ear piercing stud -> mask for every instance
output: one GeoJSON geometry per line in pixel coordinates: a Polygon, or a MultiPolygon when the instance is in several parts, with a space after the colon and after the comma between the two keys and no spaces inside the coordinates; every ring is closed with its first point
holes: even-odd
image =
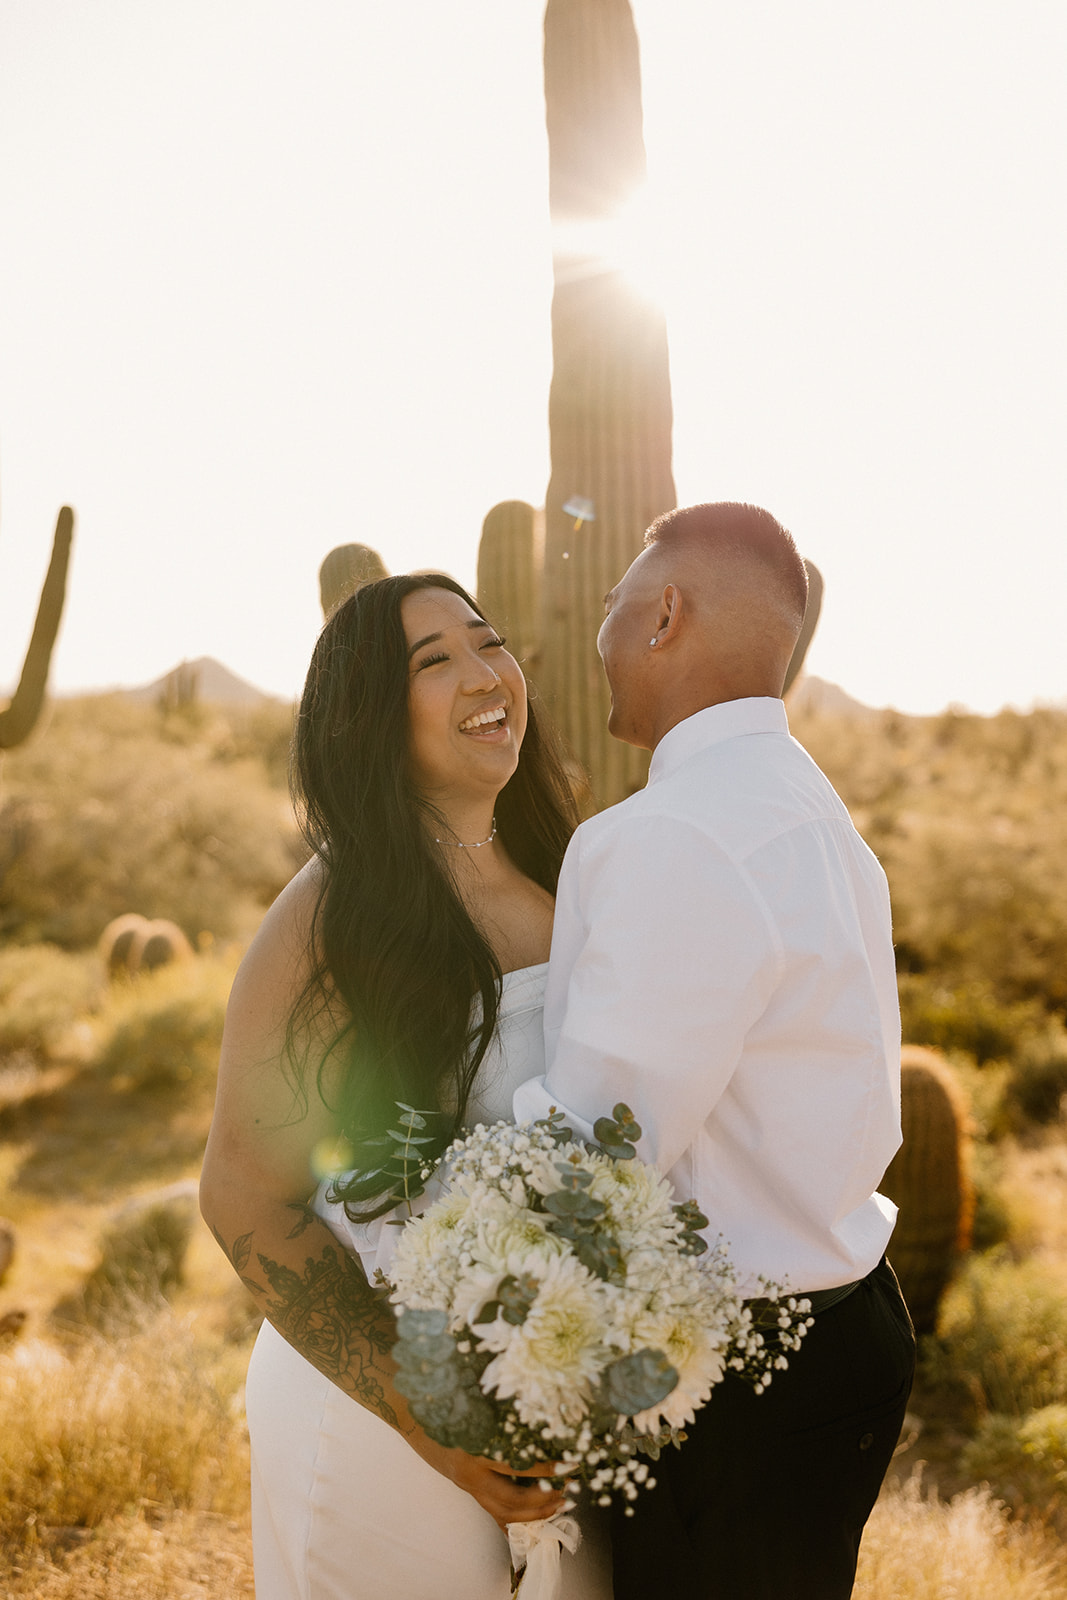
{"type": "Polygon", "coordinates": [[[650,641],[650,648],[655,648],[657,644],[657,638],[654,636],[650,641]]]}

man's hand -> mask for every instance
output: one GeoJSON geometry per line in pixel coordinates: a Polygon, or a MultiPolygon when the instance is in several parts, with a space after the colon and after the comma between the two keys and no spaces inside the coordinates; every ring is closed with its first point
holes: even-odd
{"type": "Polygon", "coordinates": [[[538,1487],[539,1480],[560,1477],[560,1465],[545,1464],[525,1469],[512,1469],[498,1462],[439,1445],[419,1430],[417,1434],[408,1436],[408,1441],[428,1463],[473,1497],[505,1532],[508,1522],[537,1521],[551,1516],[562,1509],[567,1499],[566,1492],[557,1489],[543,1490],[538,1487]]]}

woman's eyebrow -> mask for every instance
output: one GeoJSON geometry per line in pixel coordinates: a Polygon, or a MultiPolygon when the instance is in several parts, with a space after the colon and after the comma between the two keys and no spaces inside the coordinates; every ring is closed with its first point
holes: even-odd
{"type": "MultiPolygon", "coordinates": [[[[408,660],[420,649],[428,644],[436,642],[443,638],[443,631],[438,631],[419,640],[410,647],[408,654],[408,660]]],[[[484,628],[490,626],[481,618],[469,621],[466,625],[469,630],[484,628]]]]}

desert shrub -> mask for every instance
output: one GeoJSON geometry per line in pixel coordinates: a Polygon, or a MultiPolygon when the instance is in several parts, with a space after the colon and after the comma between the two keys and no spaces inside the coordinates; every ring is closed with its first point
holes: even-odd
{"type": "Polygon", "coordinates": [[[92,1006],[100,990],[100,973],[92,957],[71,954],[49,944],[0,949],[0,1055],[24,1049],[44,1056],[60,1051],[73,1024],[92,1006]]]}
{"type": "Polygon", "coordinates": [[[108,697],[60,703],[45,733],[9,754],[0,816],[0,935],[21,943],[46,940],[68,948],[90,947],[113,918],[130,910],[176,922],[195,944],[204,929],[219,938],[245,935],[303,858],[286,791],[271,784],[264,762],[251,754],[238,756],[205,737],[182,743],[167,737],[154,709],[108,697]]]}
{"type": "Polygon", "coordinates": [[[194,1184],[182,1184],[127,1203],[104,1232],[100,1242],[100,1259],[80,1291],[58,1304],[53,1315],[58,1325],[85,1324],[110,1333],[144,1324],[147,1315],[158,1310],[163,1299],[182,1282],[185,1256],[198,1212],[194,1184]]]}
{"type": "Polygon", "coordinates": [[[1010,1058],[1030,1036],[1047,1022],[1046,1013],[1040,1002],[1033,1000],[1005,1004],[987,981],[975,980],[951,988],[935,975],[902,973],[898,980],[903,1038],[910,1043],[929,1045],[945,1052],[964,1051],[978,1064],[1010,1058]]]}
{"type": "Polygon", "coordinates": [[[1067,1520],[1067,1404],[1060,1403],[1033,1410],[1021,1418],[994,1414],[987,1417],[961,1456],[961,1469],[976,1480],[985,1481],[1015,1509],[1030,1507],[1045,1512],[1063,1509],[1065,1529],[1067,1520]]]}
{"type": "Polygon", "coordinates": [[[1005,1510],[986,1489],[973,1488],[945,1503],[925,1491],[917,1474],[903,1486],[884,1490],[868,1523],[861,1546],[854,1600],[948,1600],[966,1596],[968,1600],[1063,1600],[1067,1577],[1061,1551],[1040,1530],[1011,1523],[1005,1510]]]}
{"type": "Polygon", "coordinates": [[[246,1448],[243,1424],[231,1401],[214,1381],[209,1357],[174,1319],[163,1315],[151,1327],[121,1341],[88,1339],[66,1350],[42,1341],[22,1345],[0,1358],[0,1546],[17,1546],[33,1538],[38,1524],[93,1528],[130,1507],[153,1503],[167,1507],[239,1509],[245,1497],[246,1448]]]}
{"type": "Polygon", "coordinates": [[[1061,1115],[1064,1098],[1067,1093],[1067,1032],[1059,1022],[1053,1022],[1026,1042],[1018,1052],[1006,1088],[1006,1099],[1009,1107],[1016,1109],[1023,1121],[1040,1124],[1052,1123],[1061,1115]]]}
{"type": "Polygon", "coordinates": [[[924,1342],[924,1368],[927,1379],[938,1385],[964,1386],[979,1418],[992,1411],[1021,1418],[1027,1412],[1067,1400],[1067,1298],[1064,1281],[1035,1260],[1014,1263],[1001,1251],[970,1259],[943,1298],[936,1338],[924,1342]]]}
{"type": "Polygon", "coordinates": [[[975,1252],[986,1252],[1006,1243],[1010,1239],[1017,1244],[1022,1242],[1028,1231],[1027,1220],[1019,1215],[1018,1206],[1005,1191],[1002,1180],[1002,1170],[996,1147],[982,1140],[976,1140],[973,1147],[973,1169],[975,1204],[971,1242],[975,1252]]]}
{"type": "MultiPolygon", "coordinates": [[[[982,717],[951,712],[934,718],[907,718],[895,713],[860,718],[790,713],[793,730],[830,777],[886,870],[893,900],[898,963],[904,973],[934,974],[949,989],[985,983],[1003,1003],[1036,998],[1051,1011],[1067,1009],[1067,712],[1047,710],[982,717]]],[[[913,1039],[948,1049],[954,1046],[943,1035],[913,1039]]]]}
{"type": "Polygon", "coordinates": [[[186,963],[162,967],[108,993],[95,1024],[97,1043],[93,1064],[103,1074],[133,1087],[170,1087],[193,1084],[210,1085],[216,1072],[227,1000],[233,976],[232,965],[204,955],[186,963]]]}

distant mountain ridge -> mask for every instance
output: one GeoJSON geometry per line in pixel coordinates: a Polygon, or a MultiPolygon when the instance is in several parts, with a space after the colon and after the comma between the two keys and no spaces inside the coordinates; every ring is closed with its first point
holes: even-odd
{"type": "MultiPolygon", "coordinates": [[[[190,661],[184,661],[148,684],[127,688],[118,687],[111,691],[138,703],[157,703],[162,699],[177,703],[188,698],[224,705],[250,707],[281,698],[259,689],[212,657],[203,656],[190,661]]],[[[881,711],[857,700],[836,684],[813,675],[802,674],[792,687],[787,698],[788,707],[798,711],[865,719],[879,715],[881,711]]]]}
{"type": "Polygon", "coordinates": [[[205,656],[181,663],[159,678],[144,686],[119,690],[125,697],[139,703],[156,703],[163,699],[178,703],[190,699],[231,706],[254,706],[278,698],[258,689],[213,658],[205,656]]]}
{"type": "Polygon", "coordinates": [[[851,696],[837,685],[813,675],[801,674],[787,695],[786,700],[789,707],[798,711],[860,719],[864,719],[880,715],[879,709],[870,707],[851,696]]]}

